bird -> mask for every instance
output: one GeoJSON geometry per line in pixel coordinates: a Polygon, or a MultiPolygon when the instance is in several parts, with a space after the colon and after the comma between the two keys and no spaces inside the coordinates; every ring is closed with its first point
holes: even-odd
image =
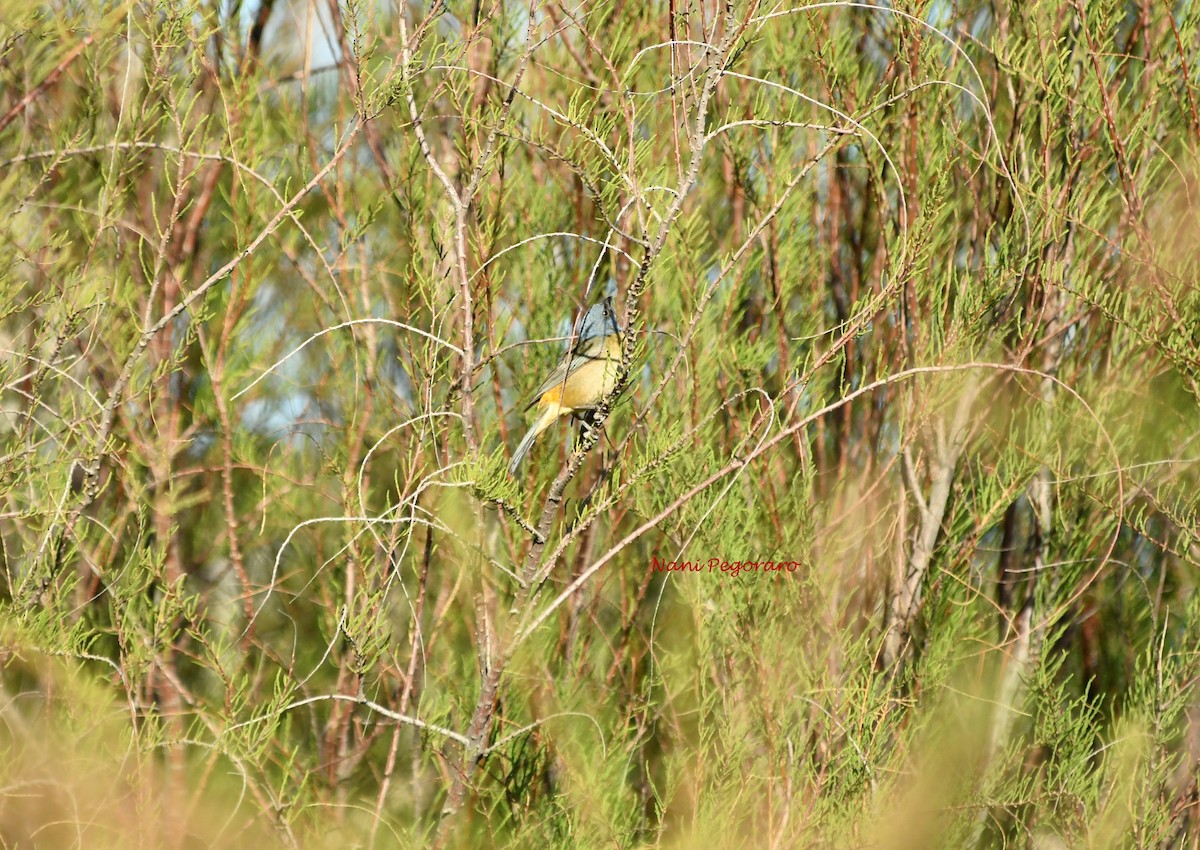
{"type": "Polygon", "coordinates": [[[622,337],[615,315],[612,296],[591,307],[585,315],[575,342],[535,393],[526,411],[537,405],[542,412],[529,429],[518,446],[509,465],[509,474],[513,475],[538,436],[561,417],[593,409],[615,389],[622,355],[622,337]]]}

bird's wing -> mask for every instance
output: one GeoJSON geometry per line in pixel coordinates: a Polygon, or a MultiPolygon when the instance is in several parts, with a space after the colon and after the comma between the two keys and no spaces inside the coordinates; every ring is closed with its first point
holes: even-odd
{"type": "MultiPolygon", "coordinates": [[[[568,359],[564,358],[533,394],[530,402],[525,406],[526,412],[535,405],[545,393],[555,386],[563,383],[567,375],[568,365],[568,359]]],[[[571,369],[578,369],[580,358],[570,357],[569,364],[571,369]]]]}

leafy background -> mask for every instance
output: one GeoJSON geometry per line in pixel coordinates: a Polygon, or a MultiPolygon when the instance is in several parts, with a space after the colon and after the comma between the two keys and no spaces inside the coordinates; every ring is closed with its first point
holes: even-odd
{"type": "Polygon", "coordinates": [[[351,2],[154,0],[100,4],[0,2],[0,640],[1,833],[5,846],[1022,847],[1200,847],[1198,522],[1197,9],[1190,2],[653,3],[351,2]],[[584,308],[613,293],[625,328],[624,389],[583,433],[565,423],[545,434],[514,479],[503,469],[526,424],[522,409],[584,308]],[[797,561],[796,572],[655,572],[654,561],[797,561]]]}

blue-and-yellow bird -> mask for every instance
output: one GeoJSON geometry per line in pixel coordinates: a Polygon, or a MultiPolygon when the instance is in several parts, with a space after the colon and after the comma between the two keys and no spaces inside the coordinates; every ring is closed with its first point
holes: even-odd
{"type": "Polygon", "coordinates": [[[540,386],[526,410],[537,405],[542,412],[517,447],[509,466],[509,474],[514,473],[537,437],[559,418],[594,408],[615,389],[622,352],[622,341],[613,306],[612,297],[590,307],[583,319],[576,341],[554,370],[540,386]]]}

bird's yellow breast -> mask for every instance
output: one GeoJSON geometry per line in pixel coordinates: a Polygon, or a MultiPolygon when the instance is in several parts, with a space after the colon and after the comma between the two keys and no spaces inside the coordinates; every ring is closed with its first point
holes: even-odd
{"type": "Polygon", "coordinates": [[[569,373],[565,380],[546,391],[537,402],[541,409],[560,408],[560,415],[595,406],[614,390],[616,384],[619,365],[620,347],[619,339],[614,336],[605,341],[604,358],[587,360],[569,373]]]}

